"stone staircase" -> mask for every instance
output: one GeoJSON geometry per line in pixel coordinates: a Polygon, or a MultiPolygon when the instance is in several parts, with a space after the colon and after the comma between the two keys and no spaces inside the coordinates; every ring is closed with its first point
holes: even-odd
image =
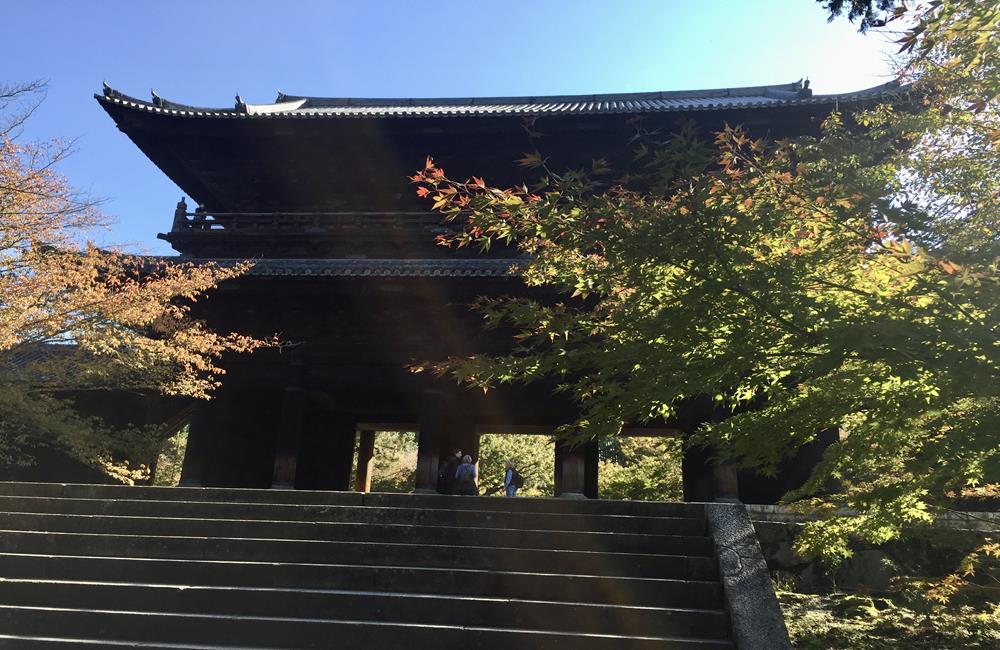
{"type": "Polygon", "coordinates": [[[168,488],[16,483],[0,483],[0,648],[408,648],[733,649],[733,633],[705,507],[701,504],[492,498],[206,488],[168,488]]]}

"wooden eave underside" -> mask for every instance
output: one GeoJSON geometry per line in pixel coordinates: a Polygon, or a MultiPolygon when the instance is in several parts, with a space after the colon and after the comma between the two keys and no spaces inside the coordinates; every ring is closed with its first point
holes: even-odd
{"type": "Polygon", "coordinates": [[[512,162],[536,146],[543,149],[555,168],[572,168],[598,157],[614,157],[616,147],[627,161],[626,142],[634,132],[633,117],[644,117],[649,126],[669,131],[683,115],[696,120],[708,133],[726,123],[747,125],[755,135],[778,137],[813,132],[832,107],[839,104],[859,105],[892,96],[897,90],[893,84],[849,94],[805,96],[803,88],[790,83],[783,86],[635,95],[437,100],[371,100],[280,97],[275,105],[238,104],[235,109],[200,109],[157,98],[155,102],[143,102],[108,88],[97,99],[125,134],[177,185],[207,211],[390,211],[426,209],[426,203],[416,200],[407,178],[431,155],[454,177],[485,176],[492,184],[505,185],[532,180],[512,162]],[[527,140],[525,119],[536,119],[544,138],[536,144],[527,140]],[[298,109],[276,110],[287,103],[298,109]]]}

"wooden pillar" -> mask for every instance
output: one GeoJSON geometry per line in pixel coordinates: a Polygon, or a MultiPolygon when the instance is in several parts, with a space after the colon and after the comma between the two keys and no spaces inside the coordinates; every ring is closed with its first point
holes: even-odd
{"type": "Polygon", "coordinates": [[[599,464],[599,445],[597,440],[591,440],[583,445],[584,463],[584,494],[587,498],[594,499],[599,498],[598,480],[599,464]]]}
{"type": "Polygon", "coordinates": [[[352,489],[351,478],[356,437],[356,419],[353,415],[339,413],[329,408],[319,408],[314,404],[312,409],[307,407],[301,432],[294,481],[295,489],[348,491],[352,489]]]}
{"type": "Polygon", "coordinates": [[[687,446],[686,440],[682,458],[683,501],[694,502],[710,502],[714,500],[715,494],[715,484],[714,467],[711,461],[711,450],[705,447],[687,446]]]}
{"type": "Polygon", "coordinates": [[[425,390],[422,396],[421,411],[418,435],[418,454],[415,481],[415,492],[420,493],[437,493],[438,469],[441,452],[445,418],[445,402],[443,393],[438,390],[425,390]]]}
{"type": "Polygon", "coordinates": [[[208,457],[211,447],[211,433],[207,411],[210,402],[199,402],[192,407],[192,411],[188,426],[187,441],[179,485],[183,487],[204,487],[208,462],[208,457]]]}
{"type": "Polygon", "coordinates": [[[740,502],[739,493],[739,486],[737,472],[733,465],[729,463],[722,463],[714,465],[713,472],[714,501],[736,502],[740,502]]]}
{"type": "MultiPolygon", "coordinates": [[[[703,447],[686,450],[682,459],[682,469],[685,497],[685,501],[716,501],[739,502],[739,486],[737,472],[731,464],[718,462],[713,456],[713,450],[703,447]],[[690,475],[691,498],[688,497],[689,486],[688,475],[690,469],[690,475]],[[689,453],[691,462],[685,467],[683,463],[689,461],[689,453]]],[[[714,407],[711,417],[712,421],[717,423],[722,421],[727,415],[720,408],[714,407]]]]}
{"type": "Polygon", "coordinates": [[[280,489],[294,489],[304,413],[305,401],[305,393],[301,388],[289,387],[283,391],[281,411],[276,443],[271,488],[280,489]]]}
{"type": "Polygon", "coordinates": [[[439,456],[444,457],[454,449],[461,449],[464,455],[470,455],[477,464],[479,460],[479,435],[476,429],[475,421],[471,414],[457,407],[457,400],[453,398],[445,400],[445,412],[444,427],[439,456]]]}
{"type": "Polygon", "coordinates": [[[339,418],[335,420],[336,424],[334,430],[330,432],[332,436],[331,452],[329,456],[331,465],[331,486],[333,490],[348,491],[352,488],[350,480],[355,444],[357,437],[356,419],[352,418],[348,419],[339,418]]]}
{"type": "Polygon", "coordinates": [[[368,430],[364,430],[360,432],[354,490],[358,492],[370,492],[371,488],[372,473],[374,456],[375,431],[368,430]]]}
{"type": "Polygon", "coordinates": [[[464,455],[470,455],[478,464],[479,448],[479,437],[472,414],[460,405],[462,400],[454,393],[437,390],[424,390],[420,423],[418,435],[418,460],[416,476],[416,491],[423,493],[437,493],[439,464],[442,458],[456,448],[461,449],[464,455]]]}
{"type": "Polygon", "coordinates": [[[557,441],[555,449],[555,495],[562,498],[586,498],[585,492],[586,488],[586,459],[582,444],[572,447],[564,443],[557,441]]]}

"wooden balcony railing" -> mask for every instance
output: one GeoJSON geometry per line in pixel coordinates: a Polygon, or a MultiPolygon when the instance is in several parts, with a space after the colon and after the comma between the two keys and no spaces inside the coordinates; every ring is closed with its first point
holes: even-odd
{"type": "Polygon", "coordinates": [[[381,231],[398,231],[443,232],[448,229],[439,215],[428,212],[217,212],[209,213],[201,210],[189,211],[182,201],[175,210],[171,233],[208,233],[223,232],[233,234],[289,234],[332,235],[369,234],[381,231]]]}

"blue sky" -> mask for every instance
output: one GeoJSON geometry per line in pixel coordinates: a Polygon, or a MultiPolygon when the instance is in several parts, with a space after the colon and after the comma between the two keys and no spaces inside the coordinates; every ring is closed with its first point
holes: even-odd
{"type": "Polygon", "coordinates": [[[247,102],[272,102],[277,91],[326,96],[427,96],[530,95],[674,90],[782,83],[808,76],[816,93],[841,92],[873,86],[891,79],[886,39],[876,34],[861,36],[844,18],[828,24],[822,6],[811,0],[479,0],[425,2],[394,0],[290,0],[190,1],[51,0],[7,3],[2,13],[9,28],[0,42],[4,81],[49,80],[48,97],[28,126],[27,139],[76,138],[78,151],[61,169],[76,187],[106,200],[105,211],[117,220],[113,230],[98,239],[141,252],[167,254],[172,250],[154,234],[169,228],[173,208],[181,193],[115,126],[93,98],[104,80],[125,93],[147,98],[151,87],[166,98],[190,104],[230,107],[238,91],[247,102]]]}

